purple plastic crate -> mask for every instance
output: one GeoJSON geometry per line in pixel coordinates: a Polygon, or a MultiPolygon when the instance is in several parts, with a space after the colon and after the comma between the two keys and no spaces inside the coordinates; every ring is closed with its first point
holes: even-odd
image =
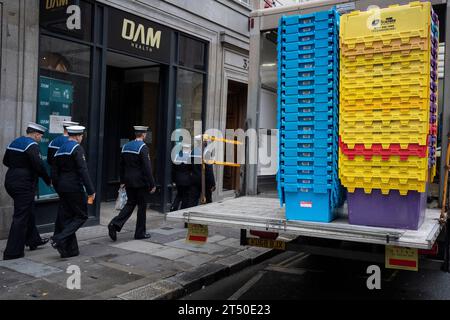
{"type": "Polygon", "coordinates": [[[430,117],[430,123],[432,124],[436,123],[436,118],[437,118],[435,114],[431,114],[430,117]]]}
{"type": "Polygon", "coordinates": [[[401,196],[398,190],[391,190],[389,195],[382,195],[381,190],[374,189],[371,194],[365,194],[363,189],[356,189],[354,193],[347,192],[349,219],[350,224],[368,226],[416,230],[420,228],[424,220],[427,201],[427,193],[420,193],[416,191],[409,191],[407,196],[401,196]]]}

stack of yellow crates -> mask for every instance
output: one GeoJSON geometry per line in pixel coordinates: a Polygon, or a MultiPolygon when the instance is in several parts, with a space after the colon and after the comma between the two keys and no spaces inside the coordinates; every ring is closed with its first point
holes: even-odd
{"type": "Polygon", "coordinates": [[[423,219],[426,202],[427,182],[433,178],[436,168],[437,116],[437,66],[438,44],[438,19],[429,2],[413,2],[402,6],[397,5],[363,12],[357,11],[342,16],[340,32],[340,65],[339,176],[343,185],[347,187],[350,223],[377,226],[417,229],[423,219]],[[356,213],[364,208],[366,214],[356,213]]]}

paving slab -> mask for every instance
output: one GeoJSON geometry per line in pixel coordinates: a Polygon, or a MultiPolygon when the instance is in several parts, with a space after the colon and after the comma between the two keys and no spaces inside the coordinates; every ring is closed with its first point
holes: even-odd
{"type": "Polygon", "coordinates": [[[187,229],[183,228],[176,228],[168,226],[164,226],[164,227],[153,229],[148,230],[151,234],[155,234],[153,233],[169,236],[171,235],[183,233],[185,237],[185,235],[187,231],[187,229]]]}
{"type": "Polygon", "coordinates": [[[4,260],[0,261],[0,267],[6,268],[18,272],[37,278],[44,277],[53,274],[62,272],[62,270],[45,264],[39,263],[23,258],[21,259],[2,261],[4,260]]]}
{"type": "Polygon", "coordinates": [[[152,253],[153,256],[156,256],[165,258],[171,260],[175,260],[189,255],[193,255],[193,253],[187,250],[180,249],[167,247],[165,247],[160,250],[152,253]]]}
{"type": "Polygon", "coordinates": [[[65,287],[62,287],[54,283],[48,281],[44,279],[36,279],[32,281],[27,282],[11,287],[6,290],[0,292],[0,300],[72,300],[84,298],[85,294],[79,290],[70,290],[65,287]]]}
{"type": "Polygon", "coordinates": [[[80,256],[68,258],[63,258],[65,259],[60,258],[50,262],[50,261],[45,264],[58,268],[64,271],[65,272],[69,266],[74,265],[78,266],[79,267],[83,270],[85,268],[94,264],[98,263],[98,262],[97,258],[96,258],[89,256],[80,255],[80,256]]]}
{"type": "MultiPolygon", "coordinates": [[[[99,264],[94,264],[81,269],[81,289],[79,291],[85,296],[92,295],[112,288],[118,285],[144,278],[140,275],[138,275],[131,272],[125,272],[99,264]]],[[[46,280],[64,287],[70,274],[63,273],[61,274],[56,274],[46,277],[46,280]]]]}
{"type": "Polygon", "coordinates": [[[133,241],[129,241],[116,244],[110,246],[117,248],[130,251],[139,252],[147,254],[151,254],[155,252],[159,251],[163,249],[163,246],[151,242],[139,240],[131,240],[133,241]]]}
{"type": "Polygon", "coordinates": [[[197,244],[186,242],[186,240],[184,239],[180,239],[175,241],[167,243],[165,245],[177,248],[191,251],[196,252],[208,254],[213,254],[222,251],[226,249],[226,247],[218,245],[213,243],[197,244]]]}
{"type": "Polygon", "coordinates": [[[153,256],[148,255],[140,253],[132,253],[124,256],[120,256],[104,261],[117,267],[122,266],[124,270],[132,270],[139,274],[145,274],[146,277],[150,277],[154,278],[157,274],[162,278],[184,270],[192,268],[192,266],[188,265],[181,261],[181,263],[175,263],[164,258],[153,256]]]}
{"type": "Polygon", "coordinates": [[[119,248],[121,247],[116,247],[112,245],[100,245],[93,244],[81,247],[80,248],[80,254],[96,258],[105,258],[122,255],[128,254],[130,252],[127,250],[119,248]]]}
{"type": "Polygon", "coordinates": [[[208,236],[207,243],[216,243],[225,239],[226,239],[226,237],[222,235],[216,234],[216,235],[209,237],[208,236]]]}
{"type": "Polygon", "coordinates": [[[166,235],[155,233],[151,233],[151,238],[146,240],[141,240],[144,241],[150,242],[154,243],[164,245],[167,243],[186,238],[186,235],[182,233],[178,233],[170,235],[166,235]]]}
{"type": "Polygon", "coordinates": [[[7,289],[6,288],[17,285],[21,283],[28,282],[34,280],[35,280],[35,278],[31,276],[3,267],[0,267],[0,292],[1,292],[7,289]]]}

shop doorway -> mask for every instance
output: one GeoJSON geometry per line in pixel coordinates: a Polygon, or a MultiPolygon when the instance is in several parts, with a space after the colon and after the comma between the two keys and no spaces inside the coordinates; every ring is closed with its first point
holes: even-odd
{"type": "Polygon", "coordinates": [[[144,125],[149,127],[146,143],[149,148],[153,173],[157,186],[157,192],[149,197],[150,207],[156,210],[161,210],[161,183],[164,179],[163,170],[157,160],[157,155],[161,152],[160,135],[160,130],[164,129],[159,118],[161,107],[161,65],[150,61],[112,52],[107,52],[107,58],[105,108],[103,162],[103,183],[102,201],[115,201],[120,184],[120,156],[123,145],[134,138],[133,125],[144,125]]]}
{"type": "MultiPolygon", "coordinates": [[[[245,124],[247,104],[247,92],[248,88],[247,84],[229,80],[228,82],[227,95],[227,106],[226,129],[243,129],[245,132],[245,124]]],[[[223,182],[223,191],[234,191],[238,194],[241,190],[241,168],[237,167],[224,167],[223,182]]],[[[234,158],[235,156],[234,162],[237,162],[237,147],[235,147],[234,158]]],[[[225,151],[225,159],[227,159],[226,150],[225,151]]]]}

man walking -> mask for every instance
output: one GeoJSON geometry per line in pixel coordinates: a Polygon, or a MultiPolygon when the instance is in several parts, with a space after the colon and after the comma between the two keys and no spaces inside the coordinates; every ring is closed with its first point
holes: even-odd
{"type": "MultiPolygon", "coordinates": [[[[62,125],[63,125],[63,134],[57,137],[50,142],[48,146],[47,157],[47,162],[51,167],[53,163],[54,156],[61,146],[68,141],[69,137],[67,129],[68,127],[73,126],[79,125],[79,122],[68,121],[64,121],[62,125]]],[[[60,218],[63,214],[62,215],[63,206],[61,200],[59,203],[58,211],[55,222],[54,230],[54,234],[60,233],[63,227],[60,218]]]]}
{"type": "Polygon", "coordinates": [[[83,139],[85,127],[81,126],[71,126],[67,128],[69,136],[68,141],[61,146],[55,155],[52,168],[52,179],[56,190],[60,196],[60,200],[62,203],[62,209],[58,218],[61,223],[62,227],[52,238],[52,245],[60,254],[62,258],[72,257],[79,255],[78,242],[77,244],[76,232],[85,222],[88,218],[86,192],[92,202],[95,198],[95,190],[89,175],[83,147],[80,145],[83,139]]]}
{"type": "Polygon", "coordinates": [[[24,256],[24,249],[25,245],[29,246],[30,250],[34,250],[38,247],[47,243],[49,239],[41,238],[35,224],[35,219],[33,210],[37,181],[40,176],[47,185],[51,186],[51,180],[45,169],[44,163],[41,158],[38,144],[41,140],[46,128],[35,123],[30,123],[27,128],[26,135],[16,139],[8,146],[3,159],[3,164],[8,167],[5,179],[5,186],[7,193],[14,199],[14,213],[7,244],[4,254],[3,260],[10,260],[20,258],[24,256]]]}
{"type": "Polygon", "coordinates": [[[151,237],[146,231],[146,214],[147,198],[149,193],[153,194],[156,190],[154,179],[152,175],[151,163],[150,159],[149,150],[147,146],[144,142],[147,133],[148,127],[142,126],[134,126],[135,134],[136,139],[127,143],[123,147],[121,155],[120,174],[121,185],[125,186],[128,200],[126,205],[116,217],[108,224],[109,236],[113,241],[117,241],[117,232],[120,232],[126,222],[132,214],[137,204],[138,207],[137,220],[134,239],[147,239],[151,237]]]}

